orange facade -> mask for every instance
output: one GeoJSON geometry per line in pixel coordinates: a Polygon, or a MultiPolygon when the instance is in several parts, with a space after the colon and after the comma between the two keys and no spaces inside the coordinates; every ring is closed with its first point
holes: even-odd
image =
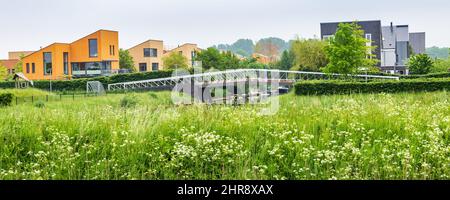
{"type": "Polygon", "coordinates": [[[117,31],[100,30],[98,31],[71,43],[54,43],[31,54],[23,58],[23,72],[26,77],[32,80],[65,79],[75,77],[86,77],[106,75],[117,72],[119,68],[119,56],[118,33],[117,31]]]}

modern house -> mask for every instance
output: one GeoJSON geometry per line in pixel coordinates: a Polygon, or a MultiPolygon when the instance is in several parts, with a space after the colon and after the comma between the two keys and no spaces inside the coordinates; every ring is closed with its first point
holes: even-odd
{"type": "Polygon", "coordinates": [[[164,49],[162,40],[148,40],[144,42],[133,47],[128,50],[133,59],[136,71],[140,72],[157,71],[162,69],[162,56],[164,49]]]}
{"type": "MultiPolygon", "coordinates": [[[[373,21],[358,21],[357,24],[361,27],[364,32],[364,37],[368,40],[373,41],[369,43],[367,43],[367,46],[371,46],[376,48],[375,49],[373,53],[376,57],[378,60],[381,56],[381,52],[382,42],[381,20],[375,20],[373,21]]],[[[329,23],[321,23],[321,37],[322,39],[326,39],[333,36],[336,32],[340,23],[353,23],[351,22],[333,22],[329,23]]],[[[377,65],[380,66],[380,63],[377,65]]]]}
{"type": "MultiPolygon", "coordinates": [[[[378,20],[374,21],[363,21],[357,22],[363,29],[365,38],[372,41],[366,45],[371,45],[376,47],[374,53],[380,61],[378,66],[382,72],[394,74],[410,74],[406,66],[407,62],[411,55],[425,53],[425,33],[409,33],[409,25],[395,25],[392,23],[388,26],[382,26],[381,21],[378,20]]],[[[338,23],[321,23],[321,35],[322,39],[333,36],[337,30],[338,23]]],[[[342,23],[352,23],[350,22],[339,22],[342,23]]]]}
{"type": "Polygon", "coordinates": [[[262,64],[267,65],[276,61],[277,59],[279,59],[274,56],[268,56],[258,53],[254,53],[250,56],[255,59],[256,59],[257,62],[262,64]]]}
{"type": "Polygon", "coordinates": [[[426,53],[426,33],[424,32],[417,32],[413,33],[410,33],[409,35],[410,41],[409,41],[411,46],[414,53],[415,54],[422,54],[426,53]]]}
{"type": "Polygon", "coordinates": [[[135,66],[136,71],[141,72],[156,71],[164,69],[163,57],[169,56],[172,53],[178,53],[182,55],[187,58],[188,66],[192,67],[195,66],[195,59],[196,53],[202,50],[195,44],[187,43],[176,47],[169,50],[165,50],[164,46],[164,42],[161,40],[148,40],[144,42],[133,47],[128,50],[133,59],[135,66]]]}
{"type": "Polygon", "coordinates": [[[178,53],[182,55],[187,58],[189,67],[193,67],[196,66],[196,62],[195,59],[197,52],[199,52],[203,49],[201,49],[196,45],[198,44],[187,43],[182,45],[181,45],[173,49],[165,51],[163,57],[168,56],[172,53],[178,53]]]}
{"type": "Polygon", "coordinates": [[[118,42],[118,31],[103,30],[99,30],[71,43],[54,43],[30,54],[26,56],[22,59],[23,63],[23,72],[25,76],[31,80],[48,80],[83,77],[87,77],[108,75],[115,73],[119,70],[119,56],[118,51],[119,47],[118,42]]]}
{"type": "Polygon", "coordinates": [[[2,66],[6,67],[8,74],[8,75],[10,74],[14,74],[15,72],[15,68],[16,64],[20,61],[16,59],[2,59],[4,60],[0,60],[0,66],[2,66]]]}
{"type": "Polygon", "coordinates": [[[24,57],[34,52],[35,51],[10,51],[12,52],[8,52],[8,59],[12,59],[19,60],[23,57],[24,57]]]}
{"type": "Polygon", "coordinates": [[[21,58],[26,56],[32,53],[34,51],[16,51],[12,52],[8,52],[8,59],[1,59],[0,61],[0,65],[5,66],[7,69],[8,74],[14,74],[16,65],[18,64],[21,58]]]}
{"type": "Polygon", "coordinates": [[[388,73],[395,74],[409,74],[409,71],[406,66],[408,60],[412,55],[417,54],[421,54],[425,53],[425,33],[410,33],[408,25],[394,25],[391,22],[390,26],[382,26],[383,46],[381,60],[381,71],[388,73]]]}

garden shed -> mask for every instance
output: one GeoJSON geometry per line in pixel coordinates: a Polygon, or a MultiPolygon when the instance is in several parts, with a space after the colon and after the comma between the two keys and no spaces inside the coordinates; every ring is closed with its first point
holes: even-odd
{"type": "Polygon", "coordinates": [[[33,81],[28,79],[23,73],[15,73],[13,78],[15,81],[15,87],[18,89],[27,88],[31,85],[32,86],[34,85],[33,81]]]}

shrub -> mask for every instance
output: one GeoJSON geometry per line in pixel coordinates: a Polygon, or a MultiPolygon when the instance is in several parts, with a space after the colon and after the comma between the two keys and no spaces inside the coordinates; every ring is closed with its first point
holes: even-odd
{"type": "Polygon", "coordinates": [[[4,94],[0,94],[0,107],[10,106],[12,102],[14,95],[11,93],[2,93],[4,94]]]}
{"type": "Polygon", "coordinates": [[[433,62],[431,58],[428,55],[424,54],[417,54],[419,55],[412,56],[408,62],[408,64],[407,64],[412,75],[413,74],[425,74],[430,73],[433,66],[433,62]]]}
{"type": "Polygon", "coordinates": [[[450,79],[416,79],[412,80],[390,81],[357,82],[345,81],[308,81],[297,83],[295,86],[295,93],[298,95],[319,95],[340,94],[363,93],[384,93],[411,92],[415,92],[428,91],[426,92],[445,90],[450,90],[450,79]]]}
{"type": "Polygon", "coordinates": [[[127,95],[123,97],[120,102],[120,106],[123,108],[128,108],[133,107],[137,105],[138,101],[137,97],[134,95],[127,95]]]}
{"type": "Polygon", "coordinates": [[[45,103],[41,100],[37,100],[39,101],[35,102],[34,106],[38,108],[44,108],[45,107],[45,103]]]}

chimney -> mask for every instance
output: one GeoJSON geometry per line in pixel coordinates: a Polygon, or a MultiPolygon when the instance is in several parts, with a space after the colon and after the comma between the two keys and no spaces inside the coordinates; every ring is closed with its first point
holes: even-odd
{"type": "Polygon", "coordinates": [[[393,22],[392,21],[390,25],[391,29],[391,32],[395,31],[394,30],[393,26],[393,22]]]}

